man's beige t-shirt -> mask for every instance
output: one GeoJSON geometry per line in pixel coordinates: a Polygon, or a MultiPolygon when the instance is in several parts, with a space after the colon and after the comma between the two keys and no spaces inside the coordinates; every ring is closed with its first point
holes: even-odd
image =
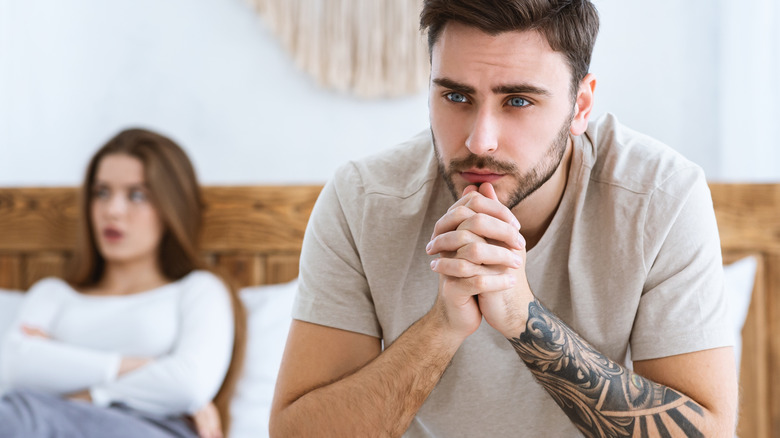
{"type": "MultiPolygon", "coordinates": [[[[661,143],[621,126],[613,116],[606,116],[591,124],[585,134],[574,138],[573,158],[564,195],[547,231],[527,256],[527,274],[533,294],[548,308],[605,355],[623,364],[629,345],[633,360],[642,360],[731,345],[732,338],[725,321],[720,244],[709,190],[701,169],[661,143]]],[[[301,260],[300,287],[293,315],[295,319],[379,337],[387,347],[431,308],[437,295],[438,277],[428,266],[434,258],[424,252],[436,222],[455,200],[439,174],[430,135],[429,131],[388,152],[343,166],[321,193],[307,228],[301,260]]],[[[420,409],[405,437],[501,436],[564,437],[581,436],[556,403],[537,382],[505,338],[483,321],[481,327],[462,344],[441,380],[420,409]]]]}

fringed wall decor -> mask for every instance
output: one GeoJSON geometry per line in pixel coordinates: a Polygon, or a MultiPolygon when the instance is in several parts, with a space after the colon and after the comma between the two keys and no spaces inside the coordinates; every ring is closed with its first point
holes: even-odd
{"type": "Polygon", "coordinates": [[[299,67],[313,76],[322,86],[352,93],[361,97],[392,97],[416,93],[424,90],[427,84],[429,68],[426,40],[419,30],[419,16],[422,0],[249,0],[256,8],[292,55],[299,67]]]}

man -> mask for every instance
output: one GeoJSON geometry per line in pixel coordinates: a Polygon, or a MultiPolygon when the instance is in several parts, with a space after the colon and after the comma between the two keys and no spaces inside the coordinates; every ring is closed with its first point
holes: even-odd
{"type": "Polygon", "coordinates": [[[611,115],[588,125],[596,82],[588,67],[598,27],[598,15],[590,1],[524,0],[425,0],[420,24],[428,30],[431,58],[430,131],[387,153],[345,166],[325,188],[311,217],[303,248],[299,294],[272,410],[271,433],[275,436],[580,436],[734,436],[736,404],[736,373],[724,313],[719,242],[709,192],[700,169],[663,145],[623,127],[611,115]],[[634,372],[622,366],[630,345],[634,372]]]}

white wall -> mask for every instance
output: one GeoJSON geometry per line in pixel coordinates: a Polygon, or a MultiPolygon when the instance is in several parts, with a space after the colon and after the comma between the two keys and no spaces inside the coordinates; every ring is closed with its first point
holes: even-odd
{"type": "Polygon", "coordinates": [[[776,133],[780,123],[780,33],[780,3],[776,0],[751,0],[744,3],[731,0],[719,0],[721,11],[719,24],[720,36],[720,56],[718,92],[721,98],[719,131],[721,142],[720,155],[721,161],[720,178],[728,180],[744,180],[777,181],[780,174],[780,136],[776,133]]]}
{"type": "Polygon", "coordinates": [[[701,8],[702,4],[713,0],[694,1],[664,0],[656,1],[596,0],[602,25],[590,68],[597,78],[595,112],[611,111],[625,124],[665,142],[702,166],[709,177],[716,175],[719,169],[719,156],[712,149],[717,143],[716,127],[718,112],[716,94],[712,92],[717,87],[717,30],[714,25],[717,15],[713,8],[701,8]]]}
{"type": "Polygon", "coordinates": [[[79,184],[88,156],[120,128],[135,125],[153,128],[171,136],[188,150],[205,184],[234,184],[324,182],[339,164],[404,140],[427,126],[427,106],[425,94],[389,101],[364,101],[319,89],[308,77],[298,71],[250,7],[240,0],[68,0],[0,0],[0,42],[0,186],[79,184]]]}
{"type": "Polygon", "coordinates": [[[602,25],[591,66],[598,78],[596,112],[611,111],[625,124],[662,140],[702,166],[710,180],[753,182],[780,182],[780,137],[775,133],[780,121],[780,25],[780,3],[776,0],[659,0],[650,2],[639,0],[594,0],[600,12],[602,25]]]}
{"type": "MultiPolygon", "coordinates": [[[[0,186],[73,185],[79,184],[86,161],[96,148],[122,127],[143,126],[164,132],[182,144],[192,156],[203,184],[251,184],[324,182],[341,163],[397,144],[427,126],[426,92],[398,100],[366,101],[319,89],[312,80],[298,71],[259,18],[242,0],[68,0],[0,0],[0,186]]],[[[754,141],[762,146],[738,144],[739,130],[722,123],[734,113],[723,110],[724,100],[738,96],[738,90],[721,97],[724,80],[739,82],[750,68],[720,74],[726,56],[745,55],[738,45],[727,50],[721,40],[722,9],[713,0],[661,1],[595,0],[602,16],[602,27],[591,69],[598,77],[596,113],[613,112],[626,124],[663,140],[703,166],[711,179],[780,180],[779,141],[755,130],[754,141]],[[751,147],[762,154],[762,159],[751,159],[751,147]]],[[[742,120],[755,120],[752,108],[738,112],[742,120]]],[[[749,0],[745,3],[766,3],[772,0],[749,0]]]]}

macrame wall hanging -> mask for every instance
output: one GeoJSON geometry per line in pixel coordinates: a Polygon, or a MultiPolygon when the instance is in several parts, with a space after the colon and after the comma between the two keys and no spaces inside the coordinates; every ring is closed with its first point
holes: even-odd
{"type": "Polygon", "coordinates": [[[284,47],[291,53],[299,67],[310,74],[323,86],[369,98],[402,96],[423,91],[427,85],[429,67],[426,40],[419,30],[419,16],[422,0],[249,0],[264,18],[273,32],[280,38],[284,47]]]}

